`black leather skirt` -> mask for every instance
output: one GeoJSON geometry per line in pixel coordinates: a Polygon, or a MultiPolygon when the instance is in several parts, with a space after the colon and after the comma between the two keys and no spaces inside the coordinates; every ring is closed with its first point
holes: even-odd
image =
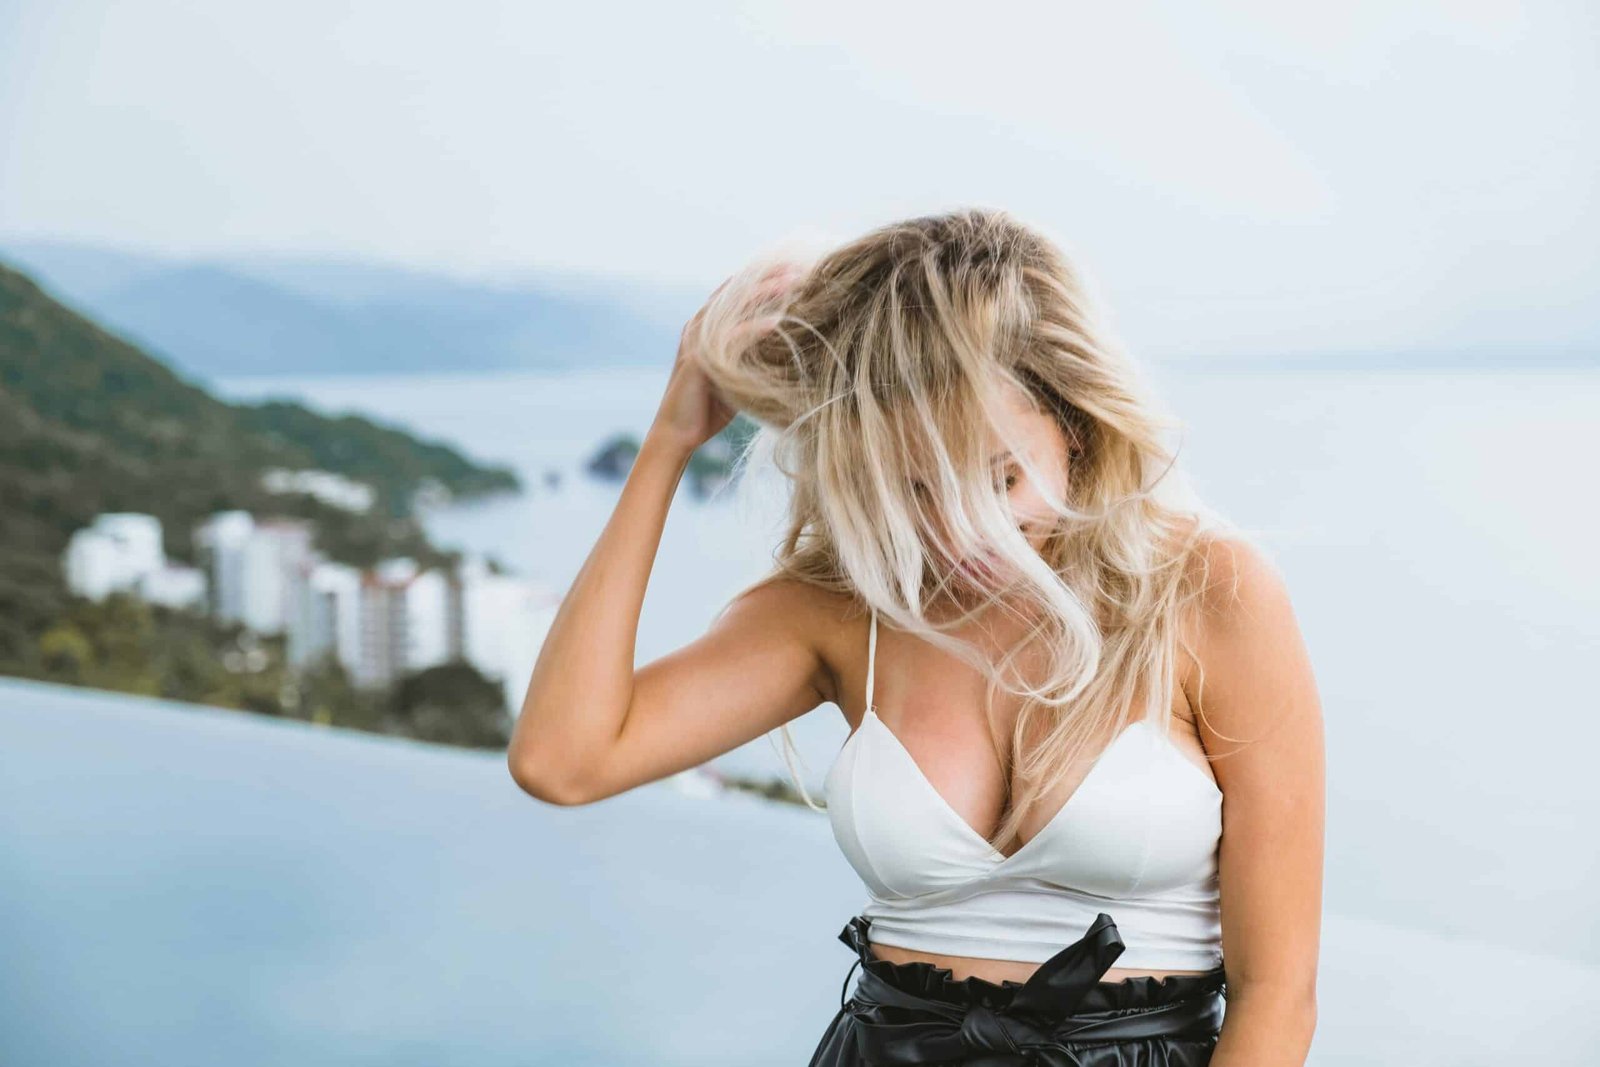
{"type": "Polygon", "coordinates": [[[1225,1010],[1224,966],[1197,975],[1141,976],[1110,983],[1099,980],[1125,947],[1111,916],[1101,912],[1086,934],[1043,963],[1025,984],[1006,979],[998,984],[972,976],[957,981],[950,970],[925,962],[895,963],[872,955],[867,934],[870,920],[857,914],[838,937],[857,952],[861,972],[853,994],[847,998],[851,973],[846,974],[840,1010],[826,1029],[808,1067],[879,1067],[956,1064],[973,1067],[1202,1067],[1210,1062],[1225,1010]]]}

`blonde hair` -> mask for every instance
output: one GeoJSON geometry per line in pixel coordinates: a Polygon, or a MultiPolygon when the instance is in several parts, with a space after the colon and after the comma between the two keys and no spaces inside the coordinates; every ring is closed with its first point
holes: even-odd
{"type": "MultiPolygon", "coordinates": [[[[895,222],[815,255],[778,250],[753,260],[710,299],[688,340],[723,399],[761,424],[749,457],[767,454],[790,482],[788,529],[764,583],[786,577],[858,598],[898,628],[958,656],[986,674],[989,706],[1000,688],[1022,698],[1009,745],[995,745],[1015,790],[991,845],[1011,840],[1031,806],[1060,782],[1091,745],[1141,716],[1166,731],[1187,610],[1206,588],[1207,538],[1230,525],[1196,500],[1160,435],[1174,424],[1158,414],[1127,355],[1100,322],[1079,273],[1051,241],[1002,210],[970,208],[895,222]],[[1066,498],[1048,501],[1057,520],[1041,551],[1024,538],[993,479],[990,445],[1014,438],[998,403],[1006,382],[1058,419],[1075,448],[1066,498]],[[977,646],[945,633],[966,619],[935,620],[927,609],[951,588],[955,560],[980,549],[998,553],[1006,580],[963,579],[979,596],[973,614],[991,606],[1016,615],[1027,636],[993,662],[977,646]],[[761,288],[763,277],[785,264],[799,273],[796,285],[777,296],[761,288]],[[746,329],[755,316],[776,324],[763,331],[746,329]]],[[[1050,481],[1018,455],[1036,485],[1050,481]]]]}

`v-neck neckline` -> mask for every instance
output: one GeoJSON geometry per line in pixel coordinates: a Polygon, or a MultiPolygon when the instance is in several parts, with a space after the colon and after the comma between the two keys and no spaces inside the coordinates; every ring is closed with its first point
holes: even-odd
{"type": "MultiPolygon", "coordinates": [[[[1047,837],[1076,810],[1075,803],[1083,792],[1097,780],[1107,762],[1135,730],[1153,731],[1155,727],[1146,719],[1137,719],[1121,729],[1115,738],[1101,750],[1087,772],[1065,801],[1038,831],[1009,856],[996,849],[987,837],[974,828],[936,787],[898,736],[877,714],[873,699],[877,638],[877,610],[872,607],[869,633],[865,709],[862,721],[847,737],[835,758],[836,767],[872,720],[911,769],[913,776],[962,835],[983,849],[996,870],[1010,865],[1032,851],[1037,842],[1047,837]]],[[[1211,793],[1220,796],[1221,792],[1216,783],[1176,749],[1169,740],[1154,733],[1154,738],[1191,773],[1199,776],[1211,793]]]]}
{"type": "Polygon", "coordinates": [[[839,753],[841,759],[871,719],[905,760],[924,789],[964,835],[985,849],[997,868],[1008,865],[1032,851],[1036,843],[1049,836],[1057,825],[1065,820],[1081,793],[1096,777],[1109,757],[1136,728],[1149,726],[1142,720],[1137,720],[1126,727],[1097,756],[1090,768],[1066,800],[1043,826],[1014,852],[1008,855],[1001,852],[962,816],[927,776],[909,750],[894,732],[877,714],[874,707],[869,706],[864,715],[862,723],[845,741],[839,753]]]}

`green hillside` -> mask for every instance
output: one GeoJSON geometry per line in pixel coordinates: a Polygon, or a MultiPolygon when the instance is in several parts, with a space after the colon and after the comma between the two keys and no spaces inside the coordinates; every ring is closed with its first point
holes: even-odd
{"type": "MultiPolygon", "coordinates": [[[[217,399],[137,348],[67,308],[22,273],[0,266],[0,673],[119,687],[113,679],[82,674],[82,660],[102,636],[66,590],[61,562],[70,535],[104,511],[134,511],[156,515],[163,524],[169,557],[193,563],[192,528],[212,512],[233,508],[316,520],[318,546],[333,559],[364,566],[390,555],[410,555],[427,565],[444,559],[427,541],[412,512],[412,493],[433,482],[460,498],[519,489],[512,470],[476,464],[453,449],[356,416],[326,417],[287,401],[235,406],[217,399]],[[379,502],[369,514],[352,514],[303,495],[275,495],[260,487],[259,476],[267,467],[320,468],[373,485],[379,502]],[[71,617],[78,620],[65,636],[58,625],[71,617]]],[[[191,697],[177,671],[126,687],[176,697],[191,697]]]]}

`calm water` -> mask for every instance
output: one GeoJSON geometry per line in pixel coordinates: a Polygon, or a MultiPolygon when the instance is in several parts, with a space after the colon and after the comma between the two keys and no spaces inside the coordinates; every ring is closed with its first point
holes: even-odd
{"type": "MultiPolygon", "coordinates": [[[[1314,660],[1327,723],[1329,774],[1327,905],[1343,913],[1600,964],[1599,803],[1590,784],[1600,749],[1600,703],[1592,680],[1600,655],[1600,556],[1593,548],[1600,517],[1591,457],[1600,453],[1600,371],[1199,373],[1168,369],[1157,378],[1161,399],[1186,426],[1181,455],[1199,489],[1241,525],[1256,530],[1285,571],[1314,660]],[[1512,932],[1511,908],[1531,909],[1539,921],[1512,932]]],[[[643,433],[658,403],[666,371],[610,372],[561,378],[233,383],[241,397],[285,389],[332,408],[361,405],[530,472],[552,466],[567,473],[566,489],[440,517],[433,525],[441,539],[494,549],[511,563],[566,588],[610,513],[616,490],[574,474],[595,441],[616,429],[643,433]]],[[[702,633],[723,600],[765,570],[781,517],[779,487],[765,480],[741,498],[698,507],[685,491],[670,515],[642,614],[638,652],[643,663],[702,633]]],[[[815,787],[847,729],[837,709],[826,704],[791,727],[815,787]]],[[[723,759],[730,767],[765,774],[784,774],[774,734],[723,759]]]]}
{"type": "MultiPolygon", "coordinates": [[[[518,794],[500,759],[228,713],[0,680],[0,1063],[13,1064],[801,1064],[834,1010],[851,955],[834,937],[862,898],[820,815],[743,798],[693,799],[662,783],[585,809],[549,809],[518,794]]],[[[1189,427],[1183,455],[1203,491],[1267,542],[1285,571],[1317,666],[1330,742],[1328,874],[1317,1064],[1591,1064],[1600,1056],[1600,933],[1591,908],[1600,891],[1591,767],[1600,739],[1590,678],[1600,647],[1600,570],[1590,548],[1597,512],[1586,462],[1600,444],[1600,374],[1232,374],[1167,374],[1163,391],[1189,427]]],[[[665,372],[559,378],[230,384],[236,396],[291,390],[327,407],[356,406],[538,474],[549,465],[569,474],[563,489],[436,517],[439,537],[488,549],[559,587],[572,577],[608,514],[616,489],[572,476],[594,443],[611,430],[644,430],[665,372]]],[[[722,601],[763,570],[778,513],[772,496],[698,505],[683,493],[668,523],[640,629],[641,662],[698,635],[722,601]]],[[[837,709],[824,705],[794,726],[814,782],[845,730],[837,709]]],[[[782,774],[773,746],[763,739],[723,758],[729,766],[782,774]]]]}
{"type": "MultiPolygon", "coordinates": [[[[583,809],[549,808],[522,796],[499,758],[234,713],[0,679],[0,959],[0,1062],[9,1067],[273,1067],[277,1065],[659,1067],[802,1065],[834,1011],[853,956],[835,937],[859,902],[859,887],[817,815],[744,797],[692,799],[661,782],[583,809]]],[[[1517,1063],[1591,1067],[1600,1048],[1600,968],[1329,912],[1319,982],[1321,1021],[1313,1065],[1448,1067],[1517,1063]]],[[[1501,911],[1504,941],[1540,928],[1537,908],[1507,904],[1501,911]]]]}
{"type": "Polygon", "coordinates": [[[226,712],[0,680],[0,843],[0,1062],[9,1067],[143,1065],[461,1065],[786,1064],[829,1020],[851,956],[832,936],[848,917],[856,893],[832,859],[825,820],[750,798],[694,799],[660,783],[585,809],[547,808],[524,797],[511,781],[500,758],[226,712]]]}

